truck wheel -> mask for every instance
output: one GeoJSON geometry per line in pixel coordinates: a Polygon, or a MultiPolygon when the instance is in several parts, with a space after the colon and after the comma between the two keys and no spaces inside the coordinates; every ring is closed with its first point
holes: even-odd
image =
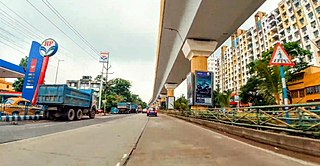
{"type": "Polygon", "coordinates": [[[81,109],[79,109],[76,111],[75,118],[77,120],[81,120],[83,115],[83,113],[81,109]]]}
{"type": "Polygon", "coordinates": [[[92,108],[89,114],[89,118],[92,119],[94,119],[95,118],[96,110],[95,108],[92,108]]]}
{"type": "Polygon", "coordinates": [[[75,111],[73,109],[69,109],[66,113],[65,117],[66,117],[67,120],[72,121],[74,119],[75,115],[75,111]]]}

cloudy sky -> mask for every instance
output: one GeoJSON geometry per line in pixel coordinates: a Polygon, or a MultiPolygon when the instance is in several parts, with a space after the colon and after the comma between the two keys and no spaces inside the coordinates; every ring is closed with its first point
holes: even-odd
{"type": "MultiPolygon", "coordinates": [[[[88,75],[94,77],[101,72],[102,65],[97,61],[98,55],[95,50],[100,51],[110,51],[111,72],[115,73],[110,75],[110,79],[120,77],[131,81],[132,85],[132,91],[141,96],[143,100],[147,102],[151,98],[154,79],[155,60],[159,22],[160,0],[92,0],[88,1],[82,0],[0,0],[0,58],[9,61],[13,63],[18,64],[21,58],[27,55],[30,48],[31,41],[36,41],[41,42],[46,38],[50,37],[55,39],[61,46],[57,54],[53,56],[50,60],[46,78],[46,83],[53,83],[54,81],[57,64],[59,59],[64,60],[60,63],[58,83],[64,83],[68,79],[80,79],[81,76],[88,75]],[[87,40],[89,44],[82,41],[80,37],[73,32],[61,19],[50,10],[50,6],[55,10],[61,14],[65,20],[87,40]]],[[[269,12],[275,8],[279,0],[268,0],[259,10],[269,12]]],[[[176,92],[176,96],[179,96],[186,91],[185,83],[181,83],[176,92]]],[[[254,25],[252,17],[241,27],[246,29],[254,25]]]]}

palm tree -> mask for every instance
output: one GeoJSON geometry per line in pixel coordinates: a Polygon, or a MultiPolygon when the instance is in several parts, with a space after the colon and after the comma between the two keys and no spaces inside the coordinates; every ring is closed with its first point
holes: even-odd
{"type": "Polygon", "coordinates": [[[271,67],[270,68],[268,63],[264,61],[259,60],[255,61],[252,69],[254,70],[257,76],[260,80],[262,80],[258,86],[261,91],[262,92],[266,94],[272,94],[278,104],[280,104],[281,83],[280,74],[280,68],[277,66],[271,67]]]}
{"type": "Polygon", "coordinates": [[[218,99],[221,107],[222,107],[230,108],[230,100],[232,92],[231,90],[226,90],[228,91],[223,91],[223,92],[218,94],[218,99]]]}

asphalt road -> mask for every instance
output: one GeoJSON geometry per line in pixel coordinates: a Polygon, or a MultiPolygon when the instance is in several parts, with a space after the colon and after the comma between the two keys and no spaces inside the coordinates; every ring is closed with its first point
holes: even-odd
{"type": "Polygon", "coordinates": [[[40,165],[59,166],[71,165],[80,166],[104,166],[106,165],[117,166],[121,165],[134,147],[148,120],[147,115],[137,114],[132,116],[127,116],[119,119],[110,120],[106,122],[79,128],[26,139],[18,141],[0,144],[0,154],[1,158],[0,162],[0,166],[14,165],[15,166],[36,166],[40,165]]]}
{"type": "Polygon", "coordinates": [[[169,166],[173,165],[178,166],[192,166],[196,165],[207,166],[282,166],[288,165],[289,166],[313,165],[312,163],[275,153],[271,151],[256,147],[220,134],[193,124],[164,115],[160,115],[159,117],[151,118],[148,123],[135,150],[134,150],[127,163],[128,166],[169,166]]]}
{"type": "Polygon", "coordinates": [[[90,119],[87,117],[79,121],[69,121],[71,122],[65,121],[35,121],[35,124],[30,121],[22,121],[18,122],[18,125],[12,125],[11,126],[9,122],[1,122],[0,127],[0,144],[3,143],[15,141],[38,136],[54,133],[69,130],[87,126],[102,123],[121,118],[128,116],[130,116],[130,114],[122,114],[124,115],[119,115],[101,116],[97,115],[95,119],[90,119]]]}

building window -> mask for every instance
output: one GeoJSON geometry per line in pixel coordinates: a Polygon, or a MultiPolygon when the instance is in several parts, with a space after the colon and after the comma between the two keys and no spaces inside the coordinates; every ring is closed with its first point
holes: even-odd
{"type": "Polygon", "coordinates": [[[297,91],[293,91],[291,92],[292,98],[298,98],[299,94],[298,96],[298,91],[296,90],[297,91]]]}
{"type": "Polygon", "coordinates": [[[305,96],[305,92],[304,89],[297,90],[299,91],[299,97],[301,98],[305,96]]]}
{"type": "Polygon", "coordinates": [[[304,18],[302,18],[298,21],[300,21],[300,23],[304,24],[304,18]]]}
{"type": "Polygon", "coordinates": [[[310,10],[310,6],[311,7],[309,3],[305,6],[307,9],[308,10],[310,10]]]}
{"type": "Polygon", "coordinates": [[[320,6],[316,8],[317,13],[320,14],[320,6]]]}
{"type": "Polygon", "coordinates": [[[309,45],[307,45],[306,48],[307,50],[311,50],[311,46],[309,45]]]}
{"type": "Polygon", "coordinates": [[[319,94],[320,92],[320,86],[315,86],[311,87],[307,87],[306,90],[307,95],[314,94],[319,94]]]}
{"type": "Polygon", "coordinates": [[[312,23],[311,21],[311,26],[314,28],[316,28],[316,22],[314,20],[312,23]]]}
{"type": "Polygon", "coordinates": [[[315,33],[314,34],[315,38],[317,38],[319,34],[319,31],[317,30],[313,32],[315,33]]]}
{"type": "Polygon", "coordinates": [[[309,40],[309,36],[308,35],[304,37],[304,40],[307,42],[309,40]]]}
{"type": "Polygon", "coordinates": [[[313,12],[310,12],[308,15],[309,18],[312,19],[313,19],[313,12]]]}

